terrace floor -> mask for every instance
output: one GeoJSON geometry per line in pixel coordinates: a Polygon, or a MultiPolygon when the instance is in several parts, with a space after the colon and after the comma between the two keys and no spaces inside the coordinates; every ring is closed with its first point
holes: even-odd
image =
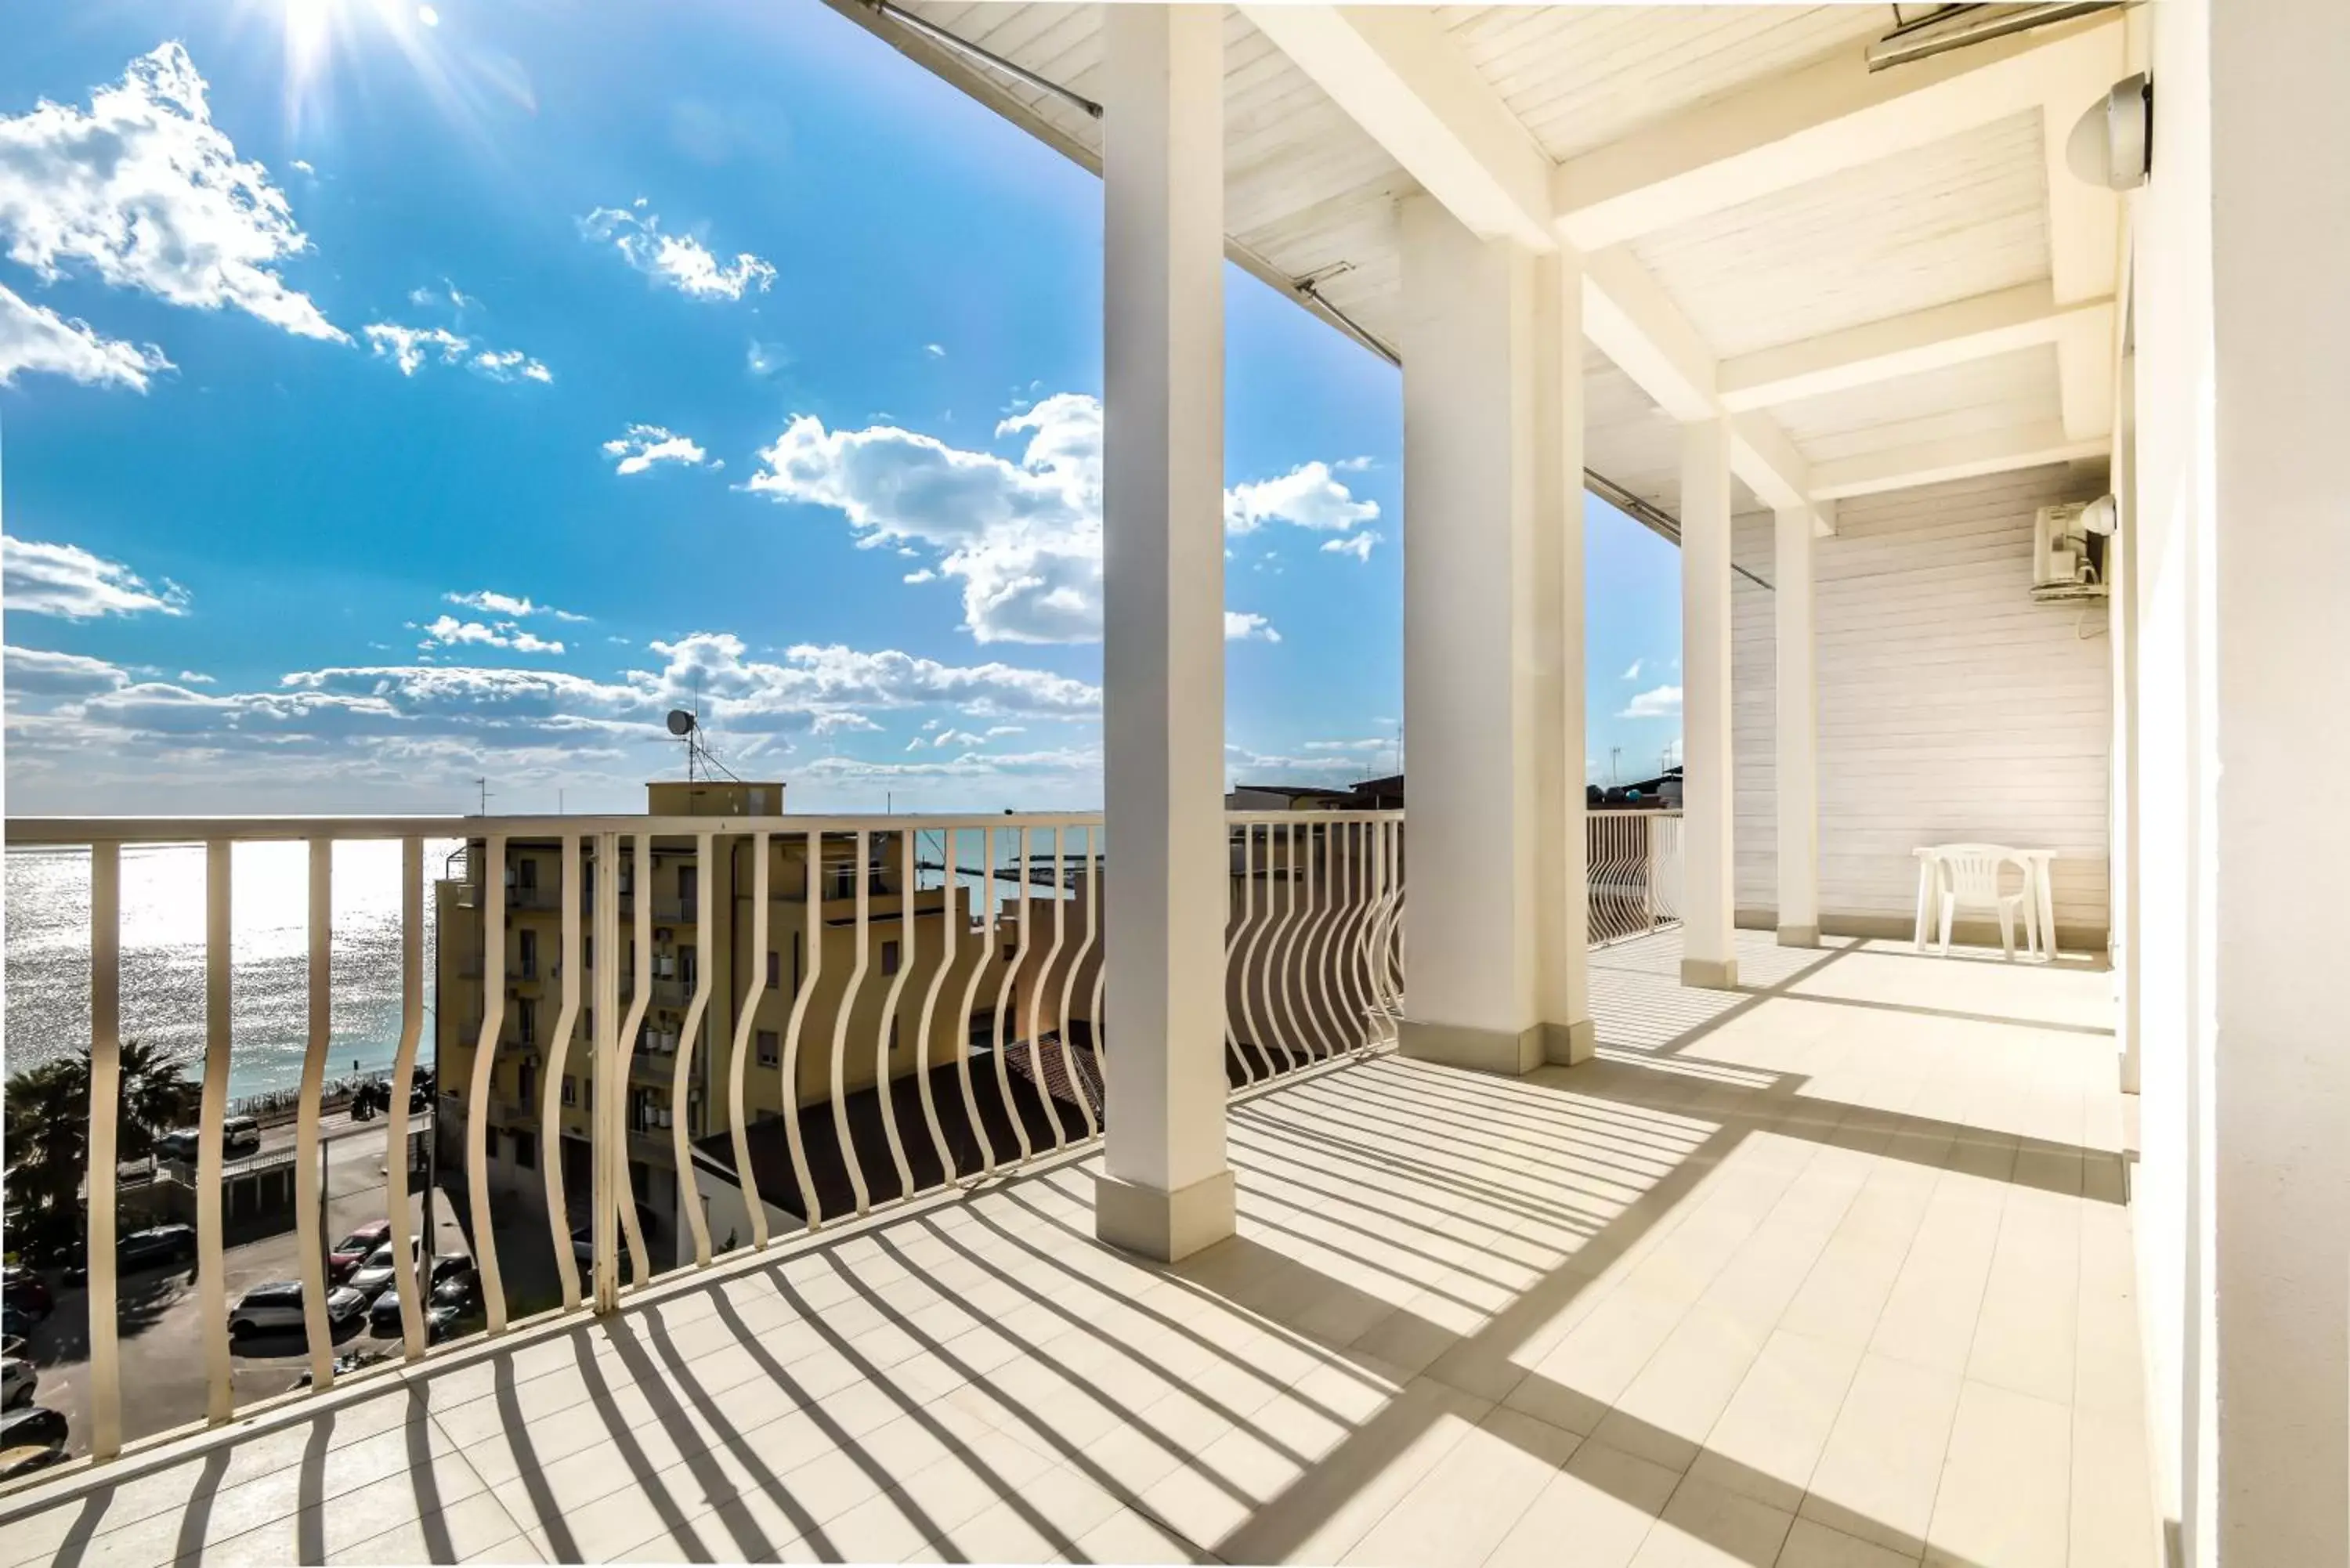
{"type": "Polygon", "coordinates": [[[931,1203],[858,1232],[681,1282],[622,1313],[452,1354],[104,1471],[61,1476],[0,1503],[0,1564],[586,1559],[1282,1561],[1407,1564],[2144,1564],[2156,1561],[2106,975],[1854,942],[1799,954],[1746,938],[1744,994],[1682,991],[1669,934],[1594,955],[1602,1058],[1506,1082],[1383,1057],[1300,1078],[1233,1106],[1241,1235],[1173,1269],[1145,1266],[1091,1240],[1089,1158],[931,1203]]]}

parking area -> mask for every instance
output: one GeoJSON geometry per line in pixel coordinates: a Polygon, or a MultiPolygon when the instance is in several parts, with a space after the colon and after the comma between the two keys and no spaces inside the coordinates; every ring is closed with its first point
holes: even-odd
{"type": "MultiPolygon", "coordinates": [[[[128,1441],[197,1420],[204,1412],[206,1381],[203,1322],[194,1269],[183,1265],[130,1272],[118,1282],[123,1438],[128,1441]]],[[[38,1375],[34,1401],[62,1412],[68,1420],[68,1452],[78,1455],[88,1449],[88,1296],[83,1288],[56,1288],[54,1310],[27,1334],[28,1355],[38,1375]]],[[[336,1127],[327,1146],[326,1235],[329,1243],[386,1215],[385,1142],[381,1124],[336,1127]]],[[[239,1407],[293,1388],[307,1371],[307,1347],[300,1333],[252,1334],[235,1342],[232,1389],[239,1407]]],[[[300,1233],[289,1225],[284,1231],[225,1250],[225,1296],[232,1305],[254,1285],[299,1277],[300,1233]]],[[[464,1229],[457,1222],[463,1194],[445,1184],[430,1194],[435,1256],[469,1255],[464,1229]]],[[[397,1342],[372,1340],[362,1314],[341,1333],[338,1342],[345,1350],[392,1347],[397,1342]]],[[[409,1213],[420,1234],[426,1199],[411,1195],[409,1213]]]]}

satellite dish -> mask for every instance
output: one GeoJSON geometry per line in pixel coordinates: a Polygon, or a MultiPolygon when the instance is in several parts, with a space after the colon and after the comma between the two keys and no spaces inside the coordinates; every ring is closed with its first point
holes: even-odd
{"type": "Polygon", "coordinates": [[[695,717],[691,711],[681,709],[673,709],[668,712],[666,721],[668,731],[673,735],[682,737],[691,734],[698,725],[695,717]]]}

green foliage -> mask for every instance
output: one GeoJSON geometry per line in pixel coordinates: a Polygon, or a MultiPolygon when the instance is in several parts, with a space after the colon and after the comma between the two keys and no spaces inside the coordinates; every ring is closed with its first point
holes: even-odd
{"type": "MultiPolygon", "coordinates": [[[[9,1163],[5,1179],[7,1200],[28,1241],[37,1238],[55,1247],[80,1231],[80,1189],[88,1168],[91,1068],[88,1049],[76,1056],[47,1062],[11,1075],[5,1085],[5,1126],[9,1163]]],[[[200,1101],[199,1087],[188,1079],[182,1064],[138,1039],[122,1042],[118,1153],[122,1160],[146,1158],[162,1133],[192,1120],[200,1101]]]]}

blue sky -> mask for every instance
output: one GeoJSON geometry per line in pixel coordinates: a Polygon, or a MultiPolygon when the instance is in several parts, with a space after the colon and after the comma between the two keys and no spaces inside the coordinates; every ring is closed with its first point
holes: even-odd
{"type": "MultiPolygon", "coordinates": [[[[13,811],[461,810],[486,774],[499,810],[639,808],[642,780],[677,765],[660,714],[697,691],[721,753],[742,774],[787,778],[799,807],[970,809],[1098,803],[1100,202],[1097,182],[812,1],[626,7],[369,0],[47,6],[0,59],[0,525],[5,524],[8,803],[13,811]]],[[[1235,778],[1336,783],[1390,768],[1401,704],[1399,375],[1244,274],[1228,272],[1228,763],[1235,778]]],[[[1671,549],[1597,503],[1590,504],[1590,756],[1642,777],[1678,732],[1678,591],[1671,549]]]]}

